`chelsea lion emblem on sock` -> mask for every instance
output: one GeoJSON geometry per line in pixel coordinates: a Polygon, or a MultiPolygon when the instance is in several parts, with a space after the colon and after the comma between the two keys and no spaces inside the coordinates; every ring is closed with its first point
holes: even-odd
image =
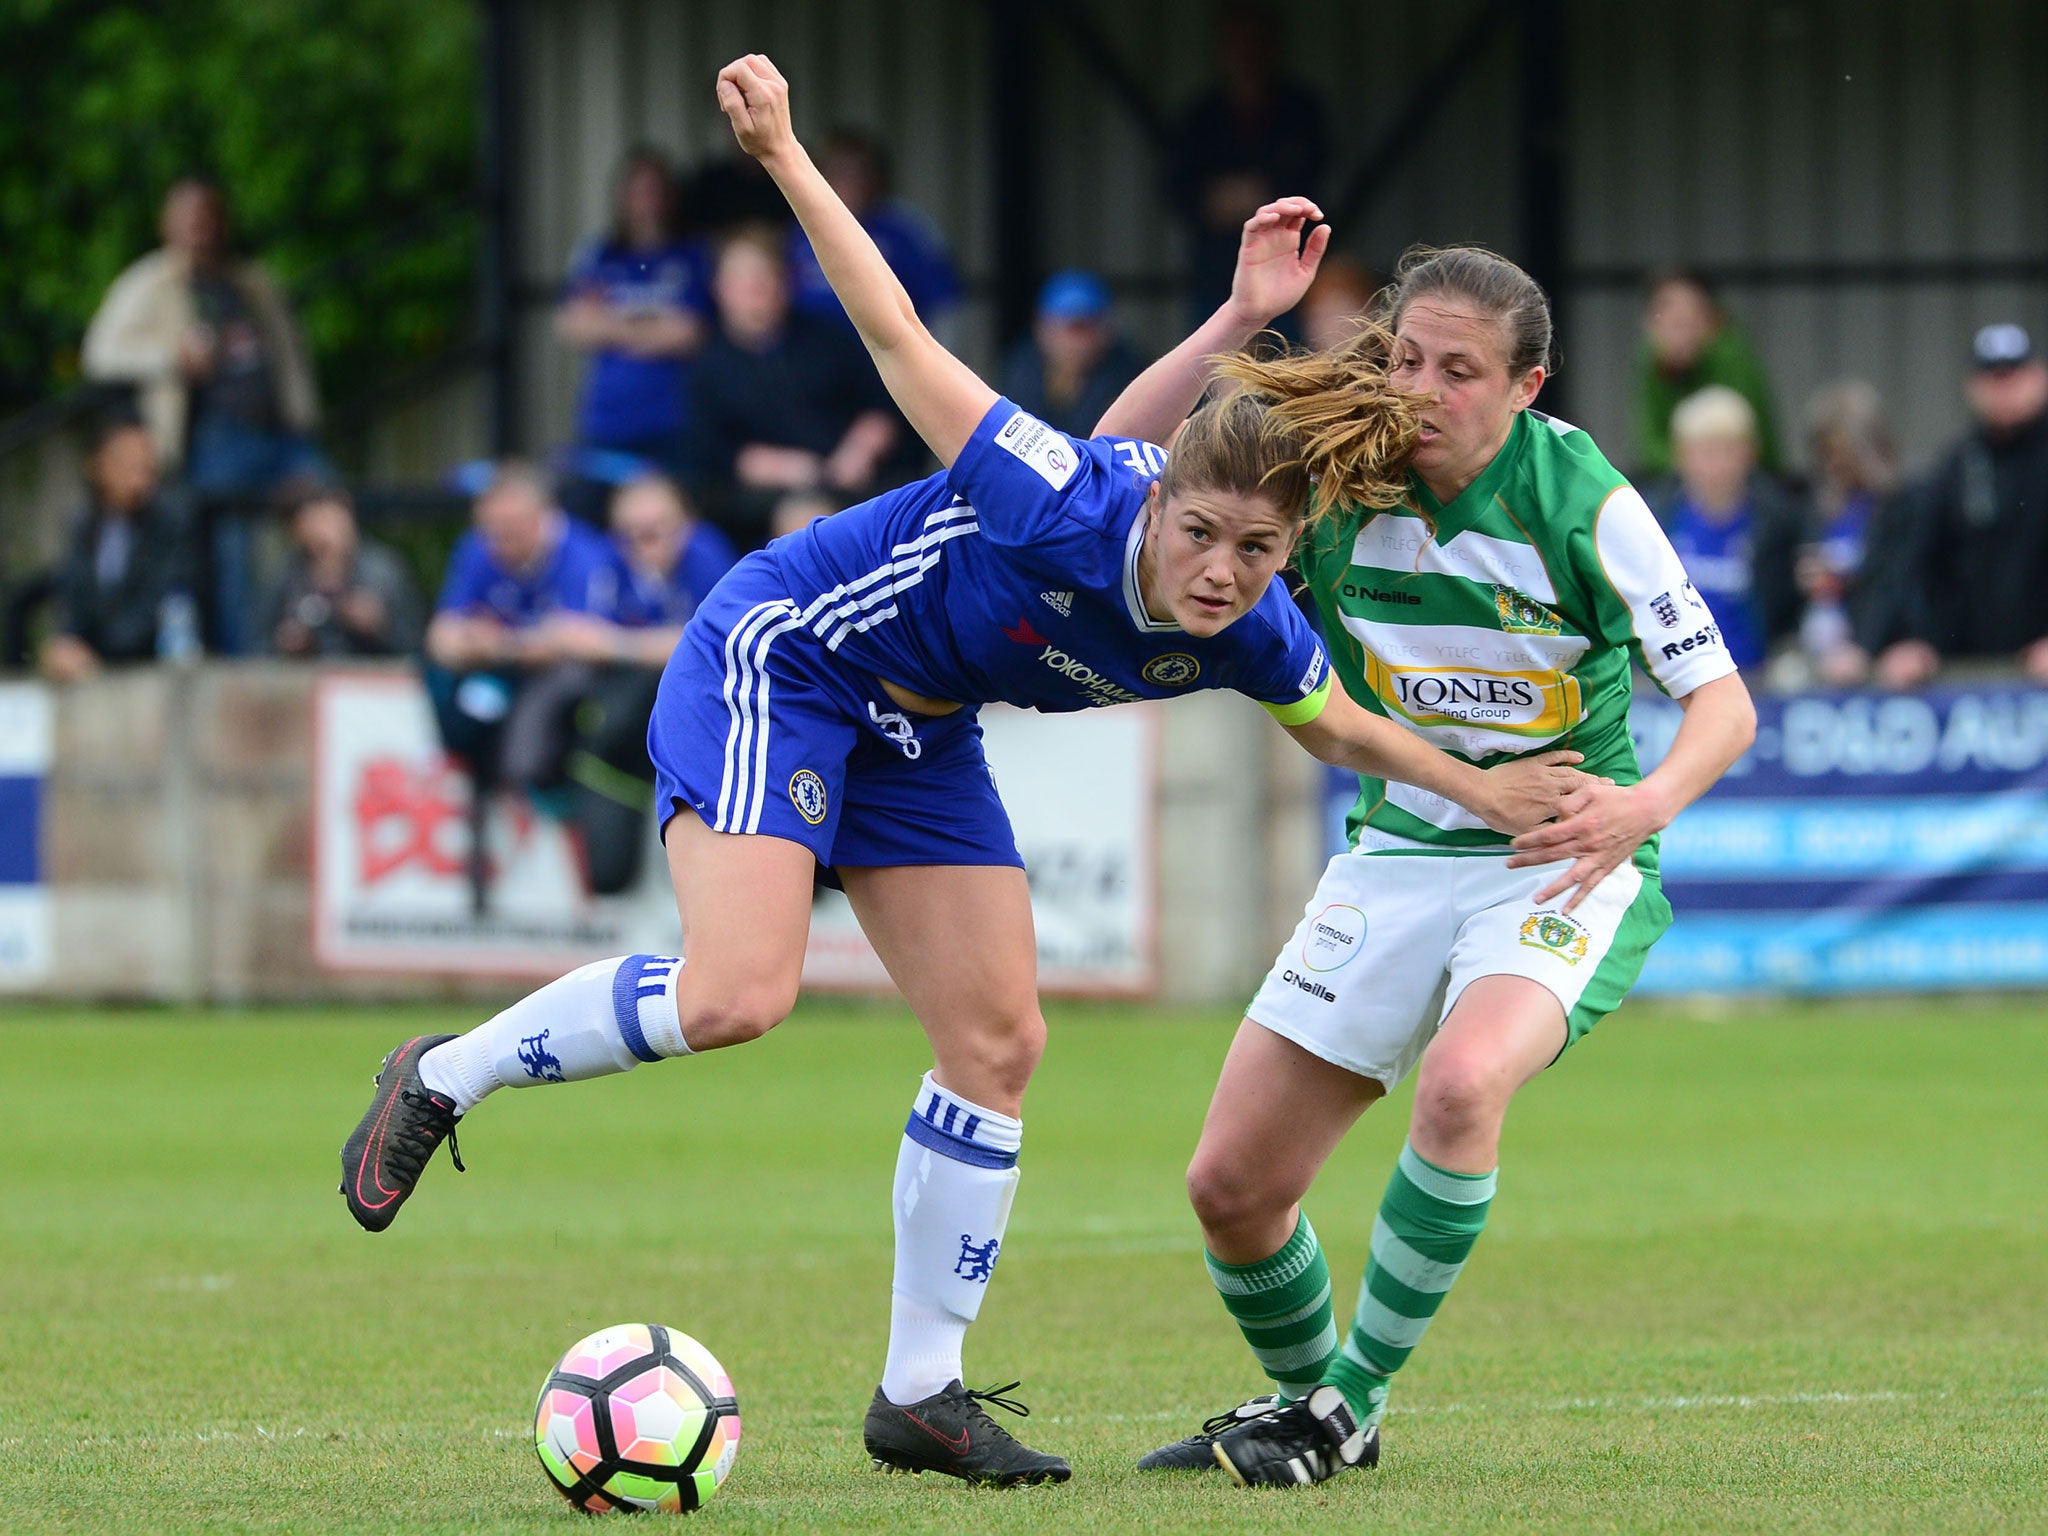
{"type": "Polygon", "coordinates": [[[954,1266],[954,1273],[961,1278],[986,1284],[992,1276],[992,1271],[1000,1251],[1000,1239],[992,1238],[982,1244],[975,1244],[971,1234],[963,1234],[961,1238],[961,1253],[954,1266]]]}
{"type": "Polygon", "coordinates": [[[811,769],[799,769],[789,782],[789,794],[795,808],[806,822],[814,826],[823,822],[827,812],[827,791],[822,779],[811,769]]]}

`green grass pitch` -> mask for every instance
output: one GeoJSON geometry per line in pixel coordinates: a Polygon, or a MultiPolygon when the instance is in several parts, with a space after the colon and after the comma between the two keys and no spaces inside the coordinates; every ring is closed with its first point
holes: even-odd
{"type": "MultiPolygon", "coordinates": [[[[2048,1019],[2039,1003],[1921,1003],[1688,1012],[1631,1005],[1527,1092],[1511,1117],[1493,1224],[1394,1395],[1383,1468],[1312,1490],[1238,1491],[1216,1474],[1164,1480],[1134,1473],[1135,1456],[1258,1385],[1246,1354],[1206,1281],[1180,1179],[1233,1019],[1102,1007],[1055,1007],[1051,1048],[1027,1106],[1026,1172],[998,1278],[968,1349],[970,1386],[1023,1377],[1030,1439],[1075,1461],[1069,1486],[1002,1493],[874,1473],[859,1450],[859,1417],[880,1370],[891,1250],[886,1197],[899,1131],[925,1058],[917,1032],[894,1008],[813,1004],[761,1045],[585,1085],[500,1094],[465,1127],[466,1177],[441,1158],[391,1233],[359,1233],[335,1192],[338,1150],[382,1052],[407,1032],[466,1027],[455,1011],[0,1014],[0,1430],[6,1530],[566,1531],[577,1517],[545,1483],[527,1438],[544,1369],[577,1336],[615,1320],[664,1321],[700,1335],[736,1377],[746,1434],[732,1478],[697,1522],[721,1531],[1854,1531],[2048,1531],[2048,1019]]],[[[1406,1110],[1405,1093],[1368,1115],[1311,1197],[1346,1310],[1406,1110]]]]}

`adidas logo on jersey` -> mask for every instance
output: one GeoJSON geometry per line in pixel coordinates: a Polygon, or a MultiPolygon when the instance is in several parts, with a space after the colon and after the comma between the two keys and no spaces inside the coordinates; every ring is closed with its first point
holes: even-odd
{"type": "Polygon", "coordinates": [[[1071,617],[1073,595],[1072,591],[1047,591],[1039,594],[1041,600],[1062,617],[1071,617]]]}

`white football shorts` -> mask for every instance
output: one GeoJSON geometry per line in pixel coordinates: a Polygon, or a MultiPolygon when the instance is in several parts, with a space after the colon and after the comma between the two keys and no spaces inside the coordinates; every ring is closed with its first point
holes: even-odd
{"type": "Polygon", "coordinates": [[[1534,895],[1569,864],[1508,869],[1502,855],[1444,855],[1401,852],[1342,853],[1331,860],[1296,929],[1247,1010],[1252,1020],[1345,1070],[1376,1079],[1389,1091],[1408,1073],[1466,986],[1484,975],[1528,977],[1553,993],[1566,1013],[1569,1046],[1615,1007],[1639,975],[1650,946],[1671,922],[1658,877],[1626,863],[1609,875],[1567,916],[1558,900],[1538,905],[1534,895]]]}

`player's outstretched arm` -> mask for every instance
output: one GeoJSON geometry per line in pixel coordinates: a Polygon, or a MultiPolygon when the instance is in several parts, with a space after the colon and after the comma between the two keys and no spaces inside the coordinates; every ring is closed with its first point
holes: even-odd
{"type": "Polygon", "coordinates": [[[908,421],[944,465],[951,466],[997,397],[995,392],[932,336],[918,317],[909,296],[865,230],[825,180],[794,135],[790,120],[787,83],[766,56],[752,53],[726,66],[718,75],[717,96],[743,150],[762,164],[780,188],[812,243],[819,264],[874,359],[883,382],[908,421]]]}
{"type": "Polygon", "coordinates": [[[1357,705],[1332,676],[1328,701],[1314,719],[1284,727],[1296,741],[1319,760],[1365,776],[1407,783],[1455,802],[1501,833],[1523,834],[1558,815],[1565,796],[1601,782],[1571,766],[1583,761],[1582,753],[1566,750],[1546,752],[1485,769],[1446,754],[1395,722],[1357,705]]]}
{"type": "Polygon", "coordinates": [[[1230,298],[1194,333],[1138,376],[1111,405],[1094,429],[1097,434],[1115,434],[1164,444],[1190,413],[1215,377],[1214,358],[1242,348],[1256,333],[1299,303],[1313,279],[1330,239],[1330,226],[1318,223],[1303,242],[1303,230],[1323,217],[1318,206],[1306,197],[1286,197],[1262,207],[1244,224],[1230,298]]]}

